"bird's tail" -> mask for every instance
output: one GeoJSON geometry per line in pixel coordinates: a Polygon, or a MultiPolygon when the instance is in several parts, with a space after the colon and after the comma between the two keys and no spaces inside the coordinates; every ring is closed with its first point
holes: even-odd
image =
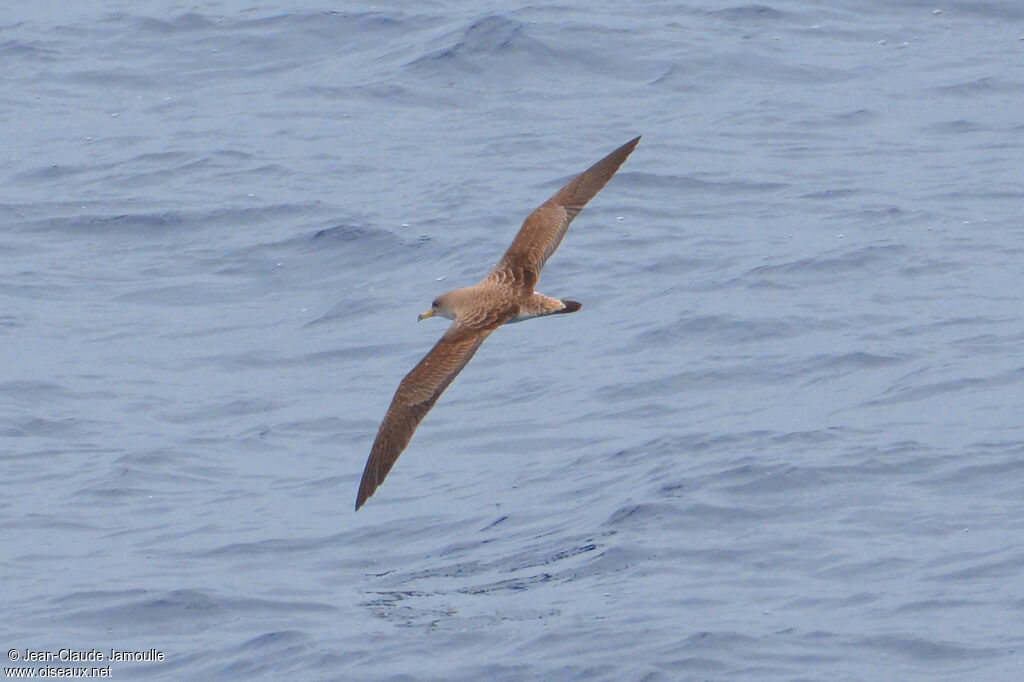
{"type": "Polygon", "coordinates": [[[563,299],[561,302],[564,306],[562,309],[554,311],[550,314],[560,314],[576,312],[581,309],[582,305],[581,303],[576,301],[563,299]]]}

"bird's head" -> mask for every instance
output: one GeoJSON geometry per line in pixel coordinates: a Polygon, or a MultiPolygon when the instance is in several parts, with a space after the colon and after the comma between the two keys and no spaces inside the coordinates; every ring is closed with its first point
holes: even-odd
{"type": "Polygon", "coordinates": [[[419,321],[432,317],[438,316],[454,320],[461,301],[463,297],[463,289],[457,289],[442,295],[435,299],[432,303],[431,308],[418,316],[419,321]]]}

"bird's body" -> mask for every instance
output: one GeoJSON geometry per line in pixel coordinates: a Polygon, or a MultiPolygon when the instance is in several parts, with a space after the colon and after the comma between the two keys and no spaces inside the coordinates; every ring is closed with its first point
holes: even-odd
{"type": "Polygon", "coordinates": [[[355,505],[357,511],[382,482],[410,440],[416,428],[444,390],[469,361],[486,338],[499,326],[536,317],[574,312],[583,307],[578,302],[553,298],[533,291],[544,264],[560,243],[571,222],[589,200],[600,191],[640,141],[637,137],[619,148],[576,177],[530,214],[499,263],[482,281],[472,286],[453,290],[439,297],[419,319],[438,316],[453,320],[452,325],[430,351],[402,380],[380,426],[364,470],[355,505]]]}

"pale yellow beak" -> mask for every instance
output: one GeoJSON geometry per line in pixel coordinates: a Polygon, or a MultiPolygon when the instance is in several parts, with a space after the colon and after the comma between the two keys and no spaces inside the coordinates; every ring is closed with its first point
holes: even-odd
{"type": "Polygon", "coordinates": [[[435,311],[432,307],[432,309],[426,311],[418,316],[418,322],[428,318],[435,316],[435,311]]]}

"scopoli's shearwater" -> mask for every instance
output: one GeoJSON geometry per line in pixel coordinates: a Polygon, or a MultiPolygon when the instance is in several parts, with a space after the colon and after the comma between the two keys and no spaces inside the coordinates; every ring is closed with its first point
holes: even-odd
{"type": "Polygon", "coordinates": [[[383,481],[409,442],[415,430],[442,393],[471,359],[484,340],[500,325],[541,316],[574,312],[582,308],[579,302],[548,297],[533,291],[544,264],[560,244],[571,222],[617,171],[639,142],[637,137],[618,148],[572,180],[530,214],[501,260],[483,280],[472,286],[453,290],[435,299],[430,309],[418,316],[419,321],[436,315],[450,319],[454,322],[430,351],[401,381],[378,431],[365,467],[354,508],[359,509],[383,481]]]}

